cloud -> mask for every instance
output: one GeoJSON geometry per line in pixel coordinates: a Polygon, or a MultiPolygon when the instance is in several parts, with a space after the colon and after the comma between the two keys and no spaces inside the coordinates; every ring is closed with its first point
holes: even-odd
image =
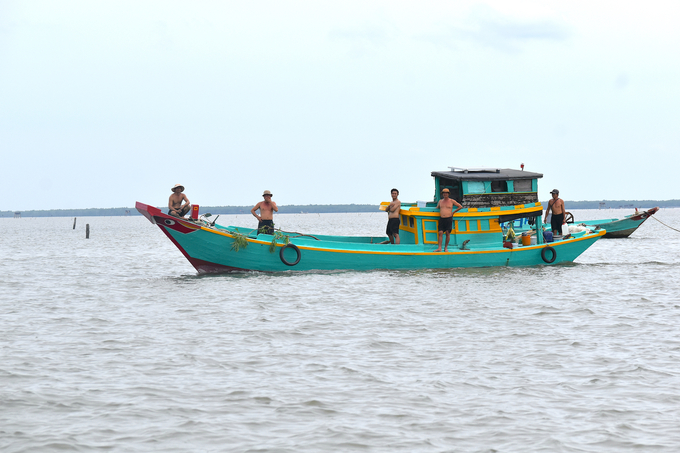
{"type": "Polygon", "coordinates": [[[445,25],[442,32],[422,37],[437,45],[455,49],[466,43],[472,43],[504,52],[513,53],[522,51],[523,47],[531,43],[549,41],[563,41],[570,38],[571,32],[567,26],[557,21],[545,19],[541,20],[533,20],[519,19],[508,16],[502,16],[495,12],[491,14],[477,15],[470,16],[462,23],[454,25],[445,25]]]}

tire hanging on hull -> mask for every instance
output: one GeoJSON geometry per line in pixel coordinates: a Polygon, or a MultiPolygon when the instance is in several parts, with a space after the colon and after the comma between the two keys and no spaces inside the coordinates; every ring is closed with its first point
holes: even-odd
{"type": "Polygon", "coordinates": [[[547,246],[542,249],[541,254],[541,258],[542,258],[544,262],[549,264],[554,262],[556,259],[557,255],[556,251],[553,247],[547,246]],[[552,253],[551,254],[551,258],[547,259],[548,252],[552,253]]]}
{"type": "Polygon", "coordinates": [[[284,246],[280,249],[280,253],[279,253],[281,261],[286,265],[289,266],[294,266],[296,265],[300,262],[301,258],[301,253],[299,249],[296,245],[289,243],[284,246]],[[296,252],[297,256],[295,261],[293,262],[288,261],[284,256],[284,252],[287,248],[291,248],[296,252]]]}

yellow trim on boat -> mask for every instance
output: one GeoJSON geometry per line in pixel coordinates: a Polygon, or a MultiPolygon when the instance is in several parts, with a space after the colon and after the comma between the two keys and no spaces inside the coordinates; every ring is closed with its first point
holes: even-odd
{"type": "MultiPolygon", "coordinates": [[[[468,212],[458,212],[453,215],[454,219],[468,217],[496,217],[500,215],[504,215],[517,214],[542,211],[542,206],[537,204],[536,206],[524,208],[525,207],[520,208],[515,205],[515,209],[510,210],[506,210],[478,211],[478,208],[467,208],[468,212]]],[[[415,214],[419,216],[430,217],[440,217],[440,212],[422,212],[422,211],[415,214]]]]}
{"type": "MultiPolygon", "coordinates": [[[[410,256],[425,255],[441,255],[474,254],[507,253],[541,249],[548,246],[553,247],[558,247],[573,242],[579,242],[585,240],[589,240],[602,236],[607,233],[604,229],[593,234],[571,239],[566,242],[555,242],[548,244],[542,244],[511,249],[477,250],[462,250],[443,252],[426,251],[422,252],[384,251],[353,250],[326,248],[308,246],[296,245],[299,249],[304,250],[341,253],[362,254],[387,255],[406,255],[410,256]]],[[[233,238],[234,236],[228,233],[200,226],[200,230],[233,238]]],[[[259,244],[271,245],[271,242],[254,239],[246,237],[247,242],[259,244]]],[[[285,244],[276,243],[275,247],[283,247],[285,244]]],[[[465,234],[472,234],[468,232],[465,234]]]]}

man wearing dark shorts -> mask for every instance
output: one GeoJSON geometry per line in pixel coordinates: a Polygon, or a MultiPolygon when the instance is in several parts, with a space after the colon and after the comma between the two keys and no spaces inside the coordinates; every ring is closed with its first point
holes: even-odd
{"type": "Polygon", "coordinates": [[[463,207],[458,202],[450,198],[449,189],[445,188],[442,191],[442,197],[436,206],[440,211],[440,216],[438,224],[438,247],[434,252],[441,252],[443,235],[445,234],[446,238],[444,251],[448,253],[448,247],[450,239],[450,234],[452,230],[452,216],[463,207]],[[454,212],[453,208],[454,204],[457,208],[454,212]]]}
{"type": "Polygon", "coordinates": [[[440,217],[439,222],[438,231],[445,233],[451,233],[452,229],[452,217],[444,218],[440,217]]]}
{"type": "Polygon", "coordinates": [[[389,237],[398,236],[399,234],[400,223],[400,219],[396,218],[391,218],[389,219],[388,220],[388,225],[387,223],[386,233],[389,237]]]}
{"type": "Polygon", "coordinates": [[[269,234],[273,234],[274,229],[274,225],[273,220],[262,220],[258,222],[258,233],[269,234]]]}
{"type": "Polygon", "coordinates": [[[400,221],[399,217],[400,213],[401,203],[398,199],[399,191],[396,189],[392,189],[391,192],[392,202],[387,206],[388,220],[386,231],[391,244],[400,244],[399,230],[400,228],[400,221]]]}
{"type": "Polygon", "coordinates": [[[561,214],[553,214],[551,218],[551,228],[554,232],[558,232],[554,234],[561,234],[562,228],[562,226],[564,222],[564,215],[563,213],[561,214]]]}
{"type": "Polygon", "coordinates": [[[546,223],[548,214],[552,211],[551,222],[551,229],[554,235],[562,235],[562,226],[565,222],[565,208],[563,200],[559,198],[559,190],[555,189],[550,192],[553,199],[548,202],[548,206],[545,213],[544,223],[546,223]]]}

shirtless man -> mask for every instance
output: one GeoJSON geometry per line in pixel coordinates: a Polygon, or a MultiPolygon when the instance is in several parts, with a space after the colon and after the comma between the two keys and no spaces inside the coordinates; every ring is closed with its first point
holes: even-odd
{"type": "Polygon", "coordinates": [[[400,225],[400,221],[399,219],[401,203],[398,199],[399,191],[395,188],[391,189],[392,202],[387,206],[388,222],[386,232],[390,240],[390,244],[400,244],[399,229],[400,225]]]}
{"type": "Polygon", "coordinates": [[[173,193],[169,198],[168,207],[168,214],[177,217],[182,218],[190,211],[191,207],[190,202],[186,195],[182,192],[186,189],[181,184],[177,184],[171,189],[173,193]]]}
{"type": "Polygon", "coordinates": [[[263,194],[264,200],[260,202],[251,209],[251,213],[258,219],[258,233],[272,234],[274,229],[273,216],[274,211],[278,212],[278,208],[275,202],[271,201],[272,195],[269,190],[265,190],[263,194]],[[261,214],[259,215],[255,212],[259,209],[261,214]]]}
{"type": "Polygon", "coordinates": [[[444,251],[448,253],[448,247],[450,239],[450,234],[452,230],[452,218],[454,213],[462,209],[462,205],[453,199],[449,198],[449,189],[446,188],[442,190],[442,197],[436,206],[440,211],[440,216],[438,230],[438,247],[434,252],[441,252],[442,245],[443,233],[446,233],[446,238],[444,251]],[[454,212],[453,208],[454,204],[457,208],[454,212]]]}
{"type": "Polygon", "coordinates": [[[548,214],[552,211],[551,223],[551,227],[553,234],[558,235],[562,234],[562,226],[565,222],[565,208],[563,200],[559,198],[559,190],[555,189],[550,192],[552,195],[552,200],[548,202],[548,206],[545,213],[544,223],[546,223],[548,214]]]}

